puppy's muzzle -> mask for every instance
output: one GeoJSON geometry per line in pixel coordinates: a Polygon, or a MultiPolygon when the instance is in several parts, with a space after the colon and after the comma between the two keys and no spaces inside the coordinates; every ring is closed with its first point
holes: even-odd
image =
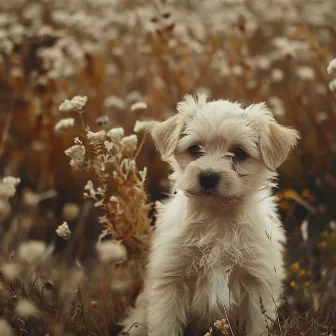
{"type": "Polygon", "coordinates": [[[206,190],[212,189],[216,187],[219,181],[220,177],[218,173],[211,171],[206,171],[199,174],[199,182],[201,187],[206,190]]]}

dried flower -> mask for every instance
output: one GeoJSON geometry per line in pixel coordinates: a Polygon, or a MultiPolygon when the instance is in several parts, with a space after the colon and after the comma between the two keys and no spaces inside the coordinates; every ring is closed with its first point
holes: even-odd
{"type": "Polygon", "coordinates": [[[107,135],[111,140],[119,142],[122,138],[124,135],[124,129],[122,128],[113,128],[109,131],[108,131],[107,135]]]}
{"type": "Polygon", "coordinates": [[[134,127],[134,132],[136,133],[140,132],[144,130],[146,130],[146,128],[148,124],[146,121],[139,121],[137,120],[134,127]]]}
{"type": "Polygon", "coordinates": [[[13,185],[15,187],[19,184],[21,180],[19,179],[21,178],[17,178],[10,176],[6,176],[8,177],[4,177],[2,182],[9,185],[13,185]]]}
{"type": "Polygon", "coordinates": [[[83,165],[85,157],[85,148],[83,145],[79,145],[77,144],[69,148],[65,151],[65,155],[66,155],[71,158],[70,165],[72,167],[75,169],[81,169],[83,165]]]}
{"type": "Polygon", "coordinates": [[[68,221],[72,221],[76,219],[78,217],[80,210],[79,206],[75,203],[67,203],[63,206],[62,213],[62,214],[65,220],[68,221]]]}
{"type": "Polygon", "coordinates": [[[329,87],[330,91],[335,92],[336,90],[336,78],[334,79],[329,83],[329,87]]]}
{"type": "Polygon", "coordinates": [[[80,112],[86,104],[88,99],[87,98],[86,96],[75,96],[70,100],[66,99],[59,107],[59,110],[62,112],[71,112],[73,111],[80,112]]]}
{"type": "Polygon", "coordinates": [[[27,318],[32,317],[37,317],[41,314],[35,305],[35,304],[30,301],[26,299],[20,299],[17,304],[15,308],[15,311],[19,316],[27,318]]]}
{"type": "Polygon", "coordinates": [[[327,70],[328,74],[331,75],[336,69],[336,58],[335,58],[331,60],[328,65],[327,70]]]}
{"type": "Polygon", "coordinates": [[[8,262],[10,263],[5,263],[1,265],[1,271],[6,278],[11,281],[17,279],[21,271],[21,269],[20,265],[13,262],[8,262]]]}
{"type": "Polygon", "coordinates": [[[278,68],[276,68],[272,70],[271,74],[271,78],[273,82],[277,83],[283,80],[284,76],[284,72],[280,69],[278,68]]]}
{"type": "Polygon", "coordinates": [[[228,322],[228,320],[224,319],[220,320],[218,320],[214,323],[214,327],[221,332],[222,335],[229,335],[229,330],[230,326],[228,322]]]}
{"type": "Polygon", "coordinates": [[[60,132],[69,130],[69,129],[73,128],[75,120],[73,119],[75,118],[64,118],[66,119],[61,119],[55,126],[55,128],[54,128],[56,132],[60,132]]]}
{"type": "Polygon", "coordinates": [[[134,135],[127,136],[122,138],[121,142],[125,148],[131,151],[135,150],[137,146],[138,140],[137,136],[133,134],[134,135]]]}
{"type": "Polygon", "coordinates": [[[112,95],[111,95],[105,99],[104,106],[106,108],[113,108],[117,109],[122,110],[126,108],[126,104],[123,99],[120,98],[116,96],[112,95]]]}
{"type": "Polygon", "coordinates": [[[143,110],[147,109],[148,106],[147,105],[145,102],[137,102],[133,104],[132,103],[131,110],[133,112],[137,110],[143,110]]]}
{"type": "Polygon", "coordinates": [[[310,81],[314,80],[316,76],[315,77],[315,72],[311,67],[305,66],[300,66],[296,71],[297,76],[301,79],[304,80],[310,81]]]}
{"type": "Polygon", "coordinates": [[[106,132],[103,130],[99,130],[101,131],[95,132],[88,131],[87,134],[87,138],[91,141],[95,142],[99,142],[104,141],[104,140],[106,136],[106,132]]]}
{"type": "Polygon", "coordinates": [[[98,244],[97,244],[96,248],[100,259],[103,263],[116,262],[123,261],[121,260],[126,260],[127,256],[127,253],[125,247],[120,243],[113,241],[104,241],[98,244]]]}
{"type": "Polygon", "coordinates": [[[58,227],[56,230],[57,235],[62,238],[66,240],[71,236],[71,231],[67,223],[68,222],[63,222],[63,224],[59,226],[58,227]]]}
{"type": "Polygon", "coordinates": [[[46,245],[43,241],[32,240],[25,242],[21,243],[18,249],[18,256],[21,260],[26,262],[30,264],[35,264],[41,261],[46,251],[46,245]]]}

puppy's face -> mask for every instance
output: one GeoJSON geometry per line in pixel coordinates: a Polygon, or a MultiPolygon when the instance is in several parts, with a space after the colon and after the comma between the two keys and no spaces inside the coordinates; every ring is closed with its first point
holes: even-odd
{"type": "Polygon", "coordinates": [[[262,104],[252,105],[245,109],[238,104],[225,101],[218,101],[206,103],[205,97],[200,96],[196,102],[192,97],[188,96],[178,106],[178,114],[161,123],[153,123],[151,130],[154,140],[163,158],[171,163],[175,170],[176,187],[193,197],[204,198],[220,198],[227,201],[237,199],[262,187],[271,175],[270,171],[274,171],[286,158],[289,152],[295,145],[299,137],[298,133],[294,130],[286,128],[276,123],[270,111],[262,104]]]}

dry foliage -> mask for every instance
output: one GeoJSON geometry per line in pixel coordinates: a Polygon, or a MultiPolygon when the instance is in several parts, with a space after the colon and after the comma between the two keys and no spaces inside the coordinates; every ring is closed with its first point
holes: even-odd
{"type": "MultiPolygon", "coordinates": [[[[153,201],[163,198],[167,185],[167,168],[161,161],[150,141],[145,141],[141,132],[143,125],[139,120],[162,119],[174,113],[176,104],[186,93],[206,92],[210,99],[225,98],[246,103],[266,101],[280,122],[298,128],[303,136],[298,148],[280,171],[279,204],[288,236],[288,280],[287,293],[277,321],[270,321],[269,335],[334,335],[336,322],[336,207],[336,2],[332,0],[184,0],[140,1],[120,0],[14,0],[0,2],[0,177],[0,241],[0,335],[115,335],[113,324],[121,319],[140,288],[152,232],[153,201]]],[[[244,321],[238,321],[233,329],[234,335],[245,335],[244,321]]],[[[220,331],[214,326],[213,333],[220,331]]]]}

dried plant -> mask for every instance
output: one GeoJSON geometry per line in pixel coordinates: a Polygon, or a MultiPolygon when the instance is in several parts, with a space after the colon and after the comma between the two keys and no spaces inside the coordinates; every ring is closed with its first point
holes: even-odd
{"type": "MultiPolygon", "coordinates": [[[[152,234],[153,202],[163,199],[168,186],[167,169],[151,143],[137,136],[147,119],[162,119],[174,113],[176,103],[186,94],[206,92],[210,99],[226,98],[244,103],[266,101],[280,122],[298,128],[302,137],[297,151],[280,171],[280,190],[277,194],[282,218],[288,235],[287,254],[288,268],[287,295],[283,306],[278,308],[279,318],[269,330],[270,335],[333,335],[336,323],[335,268],[336,130],[336,2],[332,0],[317,1],[313,0],[243,0],[180,1],[172,0],[147,1],[73,0],[14,0],[0,2],[0,177],[0,257],[1,261],[0,294],[1,309],[0,335],[51,335],[108,335],[112,325],[121,319],[127,306],[132,304],[141,284],[152,234]]],[[[233,335],[245,335],[244,321],[237,320],[237,326],[231,326],[233,335]]]]}

